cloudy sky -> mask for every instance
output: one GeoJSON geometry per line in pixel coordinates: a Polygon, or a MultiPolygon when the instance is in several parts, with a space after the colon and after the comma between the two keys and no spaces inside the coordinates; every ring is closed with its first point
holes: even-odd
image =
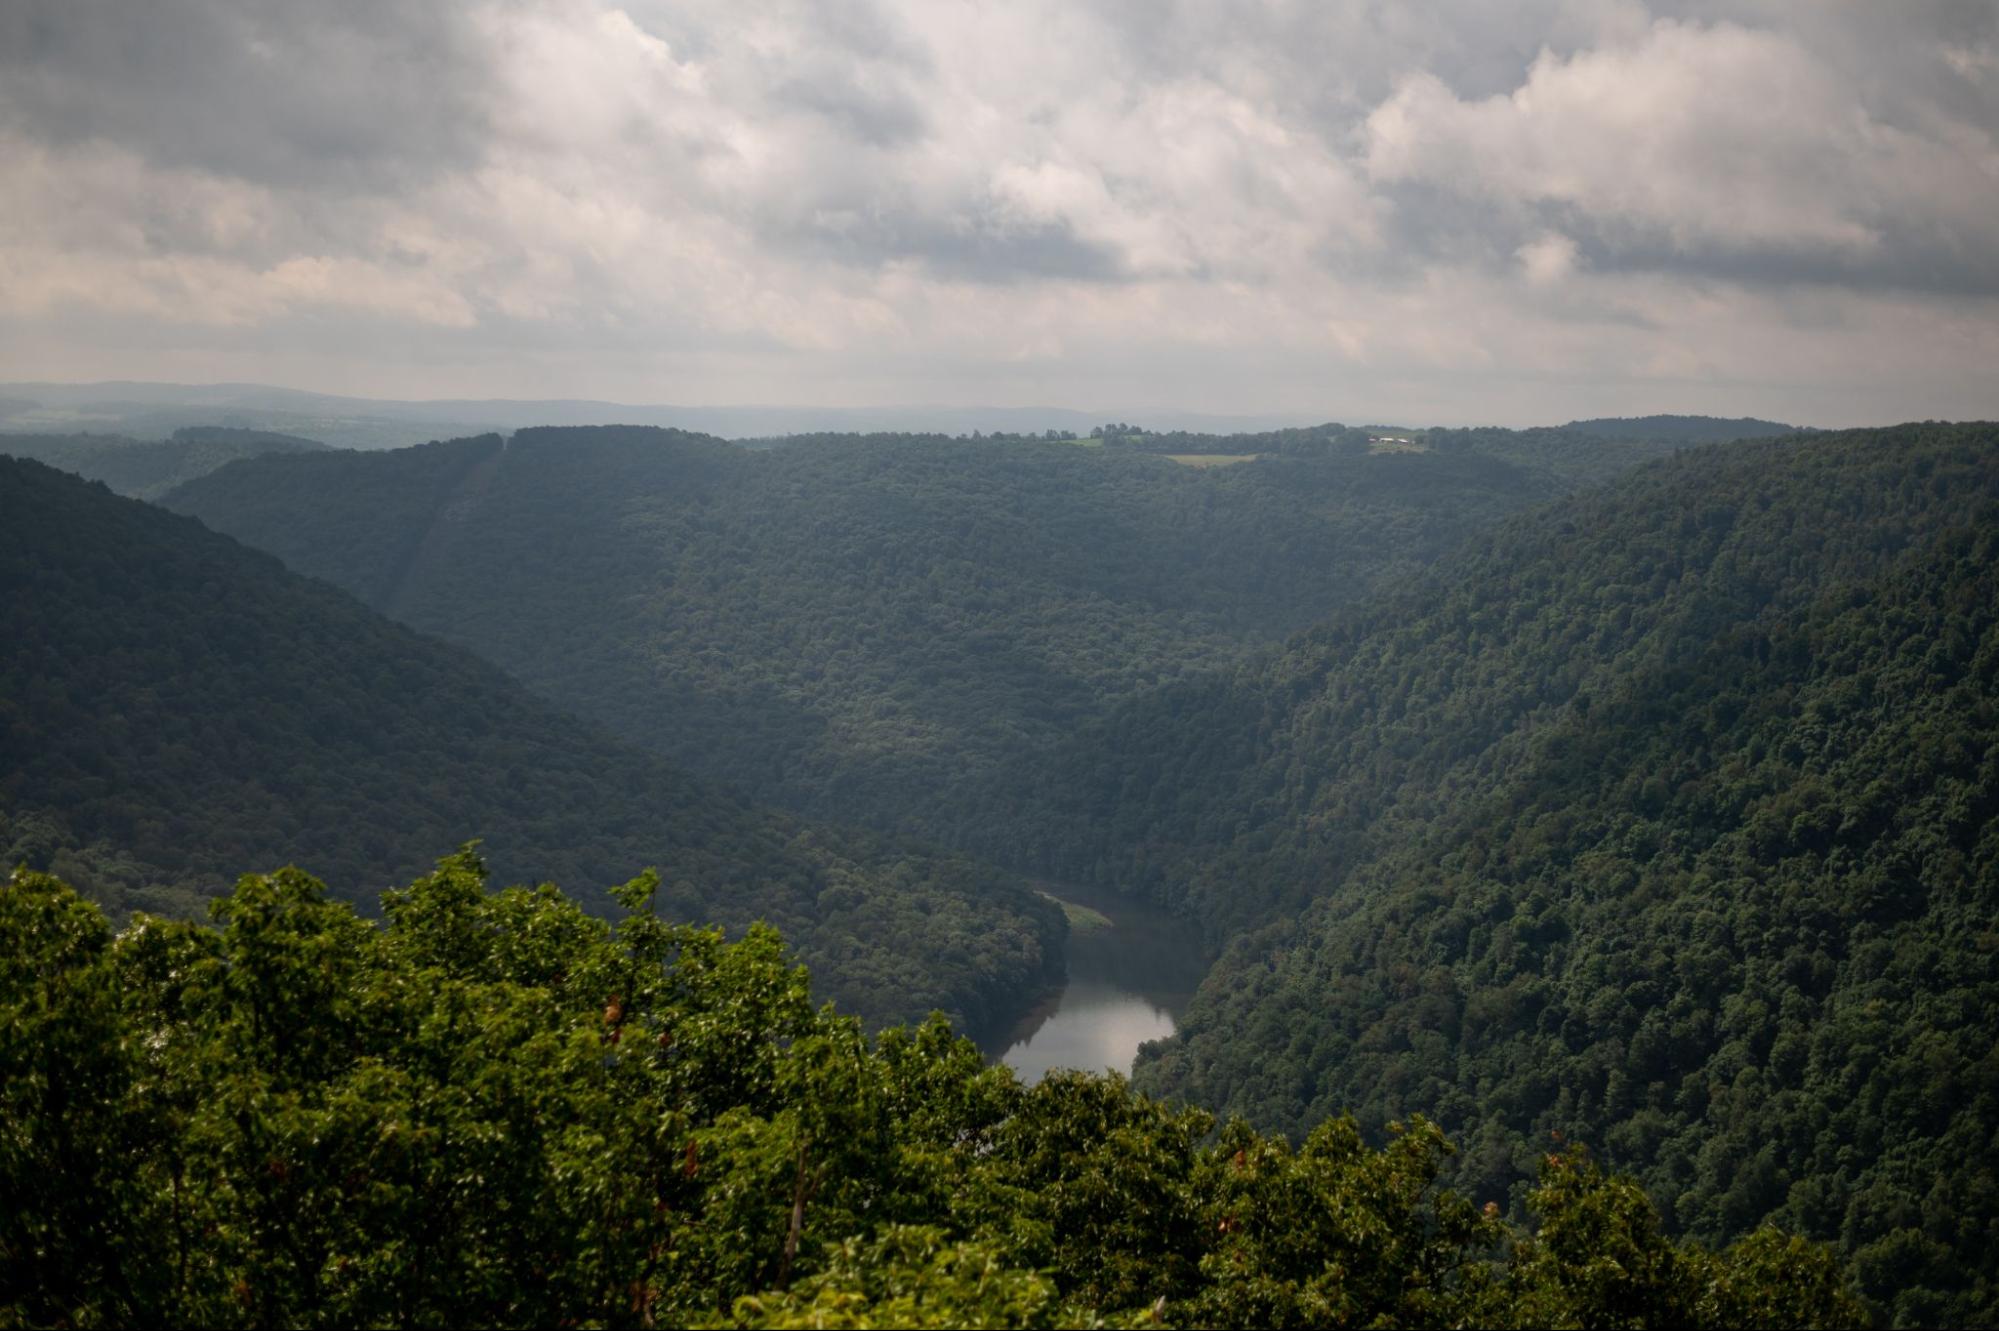
{"type": "Polygon", "coordinates": [[[1564,0],[772,0],[7,0],[0,16],[0,379],[250,381],[377,396],[581,396],[682,403],[1050,405],[1448,423],[1686,410],[1827,424],[1999,415],[1999,7],[1989,3],[1564,0]]]}

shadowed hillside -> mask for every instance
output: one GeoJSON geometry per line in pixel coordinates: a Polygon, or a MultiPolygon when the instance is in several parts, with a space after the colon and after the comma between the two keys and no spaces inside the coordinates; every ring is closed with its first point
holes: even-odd
{"type": "Polygon", "coordinates": [[[990,870],[755,809],[563,715],[482,662],[386,620],[344,594],[184,519],[31,462],[0,460],[0,579],[9,588],[9,624],[0,648],[0,849],[10,861],[59,870],[120,913],[134,907],[188,914],[248,865],[306,865],[349,899],[366,900],[456,843],[477,836],[502,879],[608,885],[651,863],[663,873],[662,899],[679,917],[742,926],[759,916],[789,930],[828,993],[873,1020],[912,1017],[940,1007],[975,1025],[1010,1013],[1052,966],[1062,927],[1053,907],[990,870]]]}

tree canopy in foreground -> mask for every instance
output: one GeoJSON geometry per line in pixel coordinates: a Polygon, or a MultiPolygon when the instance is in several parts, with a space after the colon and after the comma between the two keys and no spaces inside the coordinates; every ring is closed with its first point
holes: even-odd
{"type": "Polygon", "coordinates": [[[621,888],[618,923],[592,917],[550,886],[487,892],[484,866],[469,848],[385,900],[381,922],[363,918],[298,869],[245,877],[214,909],[219,929],[143,916],[115,935],[100,911],[50,875],[18,872],[0,900],[0,1324],[941,1326],[946,1325],[1853,1325],[1863,1316],[1827,1250],[1765,1229],[1719,1253],[1667,1239],[1643,1190],[1556,1142],[1547,1147],[1531,1232],[1435,1185],[1449,1143],[1418,1119],[1372,1149],[1349,1118],[1322,1123],[1300,1146],[1132,1093],[1121,1078],[1063,1074],[1026,1088],[938,1020],[866,1039],[859,1020],[810,1004],[805,974],[762,927],[737,942],[659,919],[651,873],[621,888]]]}

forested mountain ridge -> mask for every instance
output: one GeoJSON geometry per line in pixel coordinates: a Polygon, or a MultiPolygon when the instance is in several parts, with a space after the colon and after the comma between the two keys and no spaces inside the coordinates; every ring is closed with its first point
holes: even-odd
{"type": "MultiPolygon", "coordinates": [[[[1124,705],[1074,735],[1058,764],[1041,764],[1009,794],[1048,801],[1024,806],[1022,825],[1048,827],[1036,869],[1124,890],[1165,883],[1160,864],[1222,852],[1245,824],[1296,829],[1282,844],[1327,866],[1354,862],[1356,835],[1369,847],[1400,841],[1406,829],[1380,821],[1405,816],[1423,826],[1448,807],[1456,785],[1483,780],[1567,707],[1623,679],[1706,650],[1715,634],[1746,618],[1790,611],[1827,586],[1885,574],[1891,557],[1977,519],[1999,487],[1989,426],[1911,427],[1687,452],[1603,487],[1507,520],[1416,578],[1294,637],[1282,651],[1233,674],[1210,674],[1124,705]]],[[[1166,897],[1218,922],[1243,920],[1228,891],[1182,869],[1166,897]]]]}
{"type": "Polygon", "coordinates": [[[1572,421],[1560,429],[1600,439],[1635,439],[1689,443],[1711,443],[1785,435],[1800,432],[1801,427],[1755,418],[1722,418],[1698,415],[1667,414],[1625,418],[1594,418],[1572,421]]]}
{"type": "Polygon", "coordinates": [[[958,860],[756,809],[566,717],[481,661],[388,621],[341,592],[183,518],[35,463],[0,458],[0,581],[9,591],[9,618],[0,648],[0,854],[68,875],[120,914],[133,907],[187,914],[248,864],[306,864],[350,899],[364,899],[454,844],[478,836],[504,879],[610,884],[651,863],[664,874],[661,902],[681,918],[742,926],[758,916],[787,929],[831,996],[873,1021],[919,1017],[938,1007],[975,1027],[1011,1014],[1057,963],[1062,926],[1058,912],[1006,875],[958,860]]]}
{"type": "Polygon", "coordinates": [[[1999,933],[1999,430],[1923,425],[1694,450],[1503,525],[1399,592],[1332,618],[1263,667],[1138,701],[1077,736],[1066,764],[1037,766],[995,810],[994,832],[1037,869],[1154,894],[1240,936],[1210,976],[1178,1036],[1141,1060],[1140,1084],[1295,1130],[1347,1109],[1369,1127],[1420,1110],[1468,1140],[1454,1176],[1471,1192],[1503,1192],[1523,1178],[1513,1141],[1556,1130],[1595,1143],[1643,1179],[1674,1226],[1716,1240],[1770,1217],[1846,1247],[1872,1297],[1904,1325],[1994,1322],[1999,1189],[1991,1143],[1999,1129],[1999,933]]]}
{"type": "Polygon", "coordinates": [[[496,662],[549,697],[702,772],[805,811],[956,840],[977,831],[991,775],[1020,754],[1042,752],[1116,700],[1229,664],[1426,563],[1493,518],[1562,491],[1565,477],[1467,446],[1427,453],[1275,456],[1211,472],[1125,451],[1048,442],[825,436],[753,451],[683,432],[606,428],[531,430],[386,454],[250,460],[183,487],[166,502],[496,662]]]}
{"type": "Polygon", "coordinates": [[[152,500],[186,482],[236,460],[271,453],[298,453],[324,450],[325,446],[310,439],[267,432],[219,427],[187,427],[175,431],[171,439],[158,441],[134,439],[116,435],[0,433],[0,454],[32,459],[102,482],[120,494],[152,500]]]}

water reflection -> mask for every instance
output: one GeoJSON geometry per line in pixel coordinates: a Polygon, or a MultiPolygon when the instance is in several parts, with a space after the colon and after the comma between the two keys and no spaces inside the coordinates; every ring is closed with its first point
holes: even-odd
{"type": "Polygon", "coordinates": [[[1049,890],[1062,899],[1090,908],[1111,921],[1109,927],[1072,927],[1067,957],[1068,981],[1061,991],[987,1046],[988,1057],[996,1055],[1031,1085],[1055,1067],[1128,1073],[1141,1043],[1170,1036],[1210,961],[1195,931],[1162,911],[1140,903],[1057,886],[1049,890]]]}

